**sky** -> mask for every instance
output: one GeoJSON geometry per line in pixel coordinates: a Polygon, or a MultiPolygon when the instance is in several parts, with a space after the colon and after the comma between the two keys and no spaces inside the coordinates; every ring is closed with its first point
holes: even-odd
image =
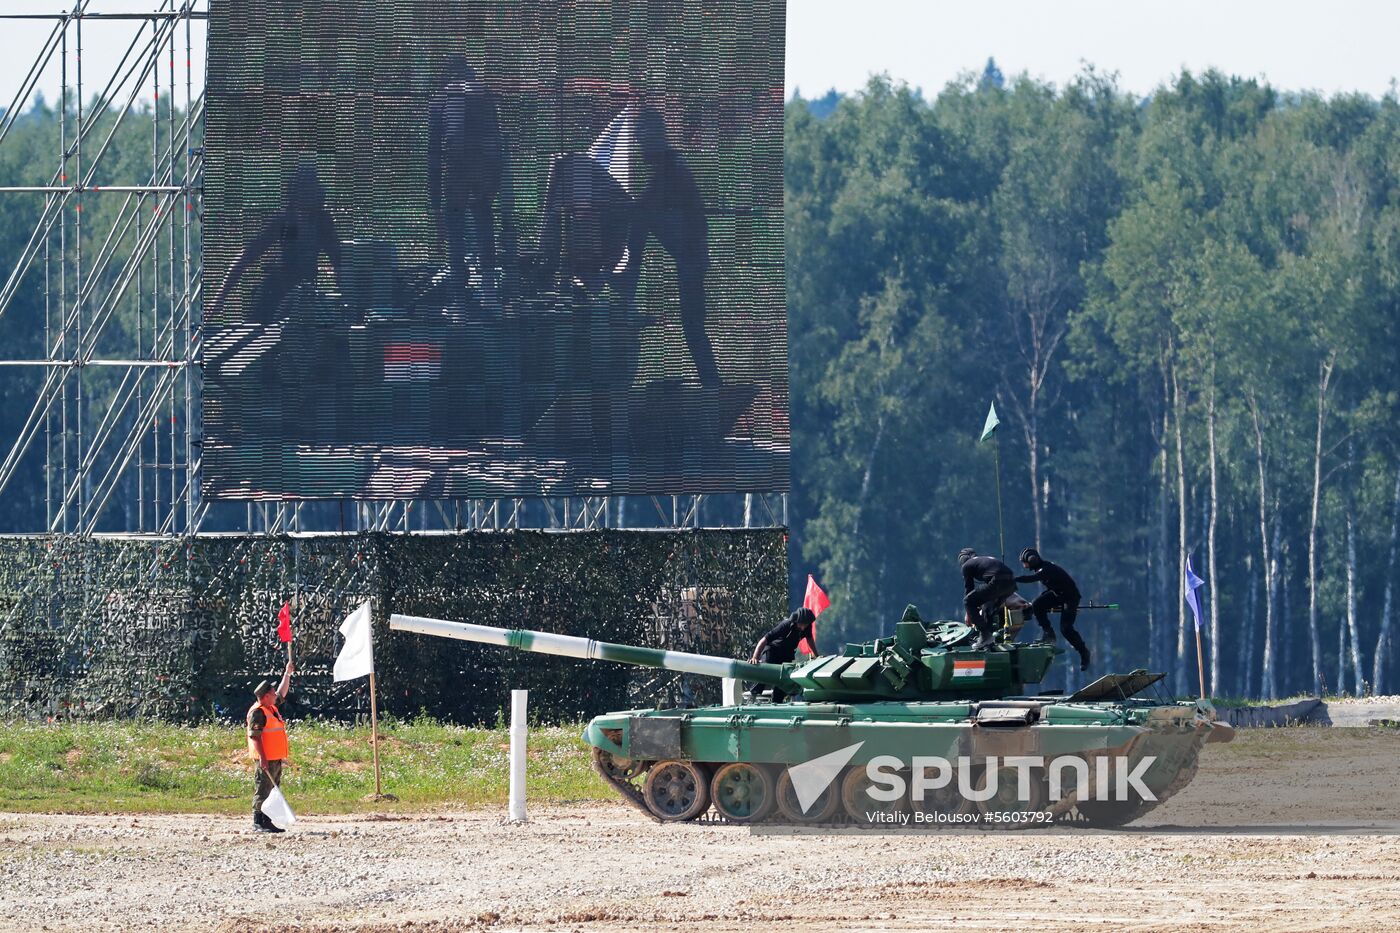
{"type": "MultiPolygon", "coordinates": [[[[1212,66],[1232,74],[1266,78],[1281,90],[1386,94],[1400,70],[1395,44],[1400,32],[1400,2],[1385,0],[1181,0],[997,0],[991,3],[954,0],[787,0],[786,88],[815,98],[830,88],[849,93],[862,87],[872,73],[886,73],[932,95],[963,72],[979,72],[991,56],[1008,77],[1022,73],[1063,86],[1089,62],[1101,72],[1116,73],[1122,88],[1142,96],[1186,67],[1196,72],[1212,66]]],[[[53,25],[52,21],[0,21],[0,107],[8,108],[53,25]]],[[[140,27],[132,22],[87,20],[83,32],[85,83],[109,76],[140,27]]],[[[54,12],[69,6],[73,0],[0,0],[0,13],[54,12]]],[[[157,8],[169,0],[91,0],[90,11],[115,12],[157,8]]],[[[194,24],[191,69],[196,92],[203,68],[203,25],[194,24]]],[[[38,84],[49,100],[55,99],[59,82],[57,56],[38,84]]],[[[177,66],[177,91],[183,97],[185,75],[182,51],[177,66]]],[[[148,100],[155,89],[147,79],[140,94],[148,100]]]]}
{"type": "Polygon", "coordinates": [[[1400,72],[1400,60],[1395,51],[1400,33],[1400,4],[1389,0],[1175,0],[999,0],[981,3],[963,0],[788,0],[786,57],[788,94],[799,88],[810,99],[832,88],[845,93],[863,87],[871,73],[884,72],[932,95],[966,71],[981,71],[990,56],[1007,77],[1022,73],[1063,86],[1089,62],[1100,72],[1118,74],[1119,87],[1143,96],[1185,68],[1197,72],[1212,66],[1244,77],[1265,77],[1280,90],[1384,95],[1400,72]]]}

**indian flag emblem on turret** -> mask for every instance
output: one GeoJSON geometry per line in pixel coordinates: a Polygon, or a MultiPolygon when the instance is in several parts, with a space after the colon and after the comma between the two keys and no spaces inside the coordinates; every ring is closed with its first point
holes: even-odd
{"type": "Polygon", "coordinates": [[[977,660],[954,660],[953,678],[980,678],[985,676],[986,659],[977,660]]]}

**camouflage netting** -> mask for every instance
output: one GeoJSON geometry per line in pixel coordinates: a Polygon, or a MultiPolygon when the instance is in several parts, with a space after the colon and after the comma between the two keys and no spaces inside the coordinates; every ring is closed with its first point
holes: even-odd
{"type": "Polygon", "coordinates": [[[396,716],[430,715],[465,723],[492,722],[507,705],[509,688],[531,689],[532,717],[542,721],[574,720],[609,709],[716,701],[719,684],[704,678],[536,655],[388,630],[390,611],[500,626],[541,629],[613,641],[729,656],[744,655],[760,633],[786,613],[786,552],[781,528],[745,531],[486,532],[436,535],[216,536],[164,541],[33,537],[0,539],[0,716],[155,717],[173,720],[242,717],[256,681],[280,674],[286,656],[275,632],[278,608],[292,598],[297,673],[289,709],[294,715],[349,719],[368,712],[367,680],[333,684],[329,671],[339,644],[338,625],[360,602],[372,597],[380,709],[396,716]]]}

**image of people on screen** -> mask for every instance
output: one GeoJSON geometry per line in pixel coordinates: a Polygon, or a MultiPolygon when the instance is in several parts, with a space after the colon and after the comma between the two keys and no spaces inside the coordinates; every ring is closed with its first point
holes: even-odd
{"type": "Polygon", "coordinates": [[[326,256],[337,279],[341,276],[341,248],[333,220],[326,207],[326,192],[311,161],[305,160],[298,164],[287,183],[283,207],[268,218],[258,234],[245,246],[231,267],[211,308],[212,320],[222,320],[225,306],[245,275],[257,266],[262,277],[254,286],[250,300],[241,304],[245,311],[241,322],[267,324],[291,317],[294,312],[289,299],[300,287],[314,288],[322,255],[326,256]]]}
{"type": "Polygon", "coordinates": [[[453,55],[447,58],[440,85],[429,100],[427,167],[428,201],[433,213],[440,242],[446,254],[455,296],[461,300],[472,281],[471,266],[475,264],[482,293],[488,302],[495,302],[499,276],[494,208],[506,170],[506,145],[495,98],[463,55],[453,55]]]}
{"type": "Polygon", "coordinates": [[[719,387],[720,379],[713,348],[705,329],[706,305],[705,278],[709,266],[708,229],[703,199],[695,177],[680,152],[670,144],[661,114],[652,107],[642,108],[637,121],[638,147],[647,170],[647,182],[635,201],[628,245],[628,260],[621,274],[623,294],[634,295],[645,250],[652,239],[673,258],[676,270],[682,326],[701,384],[708,388],[719,387]]]}
{"type": "Polygon", "coordinates": [[[562,290],[575,287],[592,296],[609,285],[627,308],[633,308],[645,253],[654,240],[675,263],[683,332],[702,386],[718,387],[721,382],[712,345],[705,330],[706,304],[705,278],[709,265],[708,229],[702,193],[682,154],[670,143],[662,115],[654,107],[634,105],[627,106],[586,152],[557,154],[551,161],[540,235],[540,252],[550,279],[562,290]]]}

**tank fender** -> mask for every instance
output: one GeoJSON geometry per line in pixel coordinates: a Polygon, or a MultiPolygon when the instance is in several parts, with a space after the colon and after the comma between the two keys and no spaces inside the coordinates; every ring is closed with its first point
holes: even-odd
{"type": "Polygon", "coordinates": [[[615,718],[605,717],[597,717],[588,723],[583,730],[583,740],[588,744],[619,758],[626,758],[624,723],[615,718]]]}
{"type": "Polygon", "coordinates": [[[1227,723],[1219,721],[1211,724],[1206,740],[1206,744],[1217,743],[1227,743],[1232,741],[1235,737],[1235,731],[1234,727],[1227,723]]]}

